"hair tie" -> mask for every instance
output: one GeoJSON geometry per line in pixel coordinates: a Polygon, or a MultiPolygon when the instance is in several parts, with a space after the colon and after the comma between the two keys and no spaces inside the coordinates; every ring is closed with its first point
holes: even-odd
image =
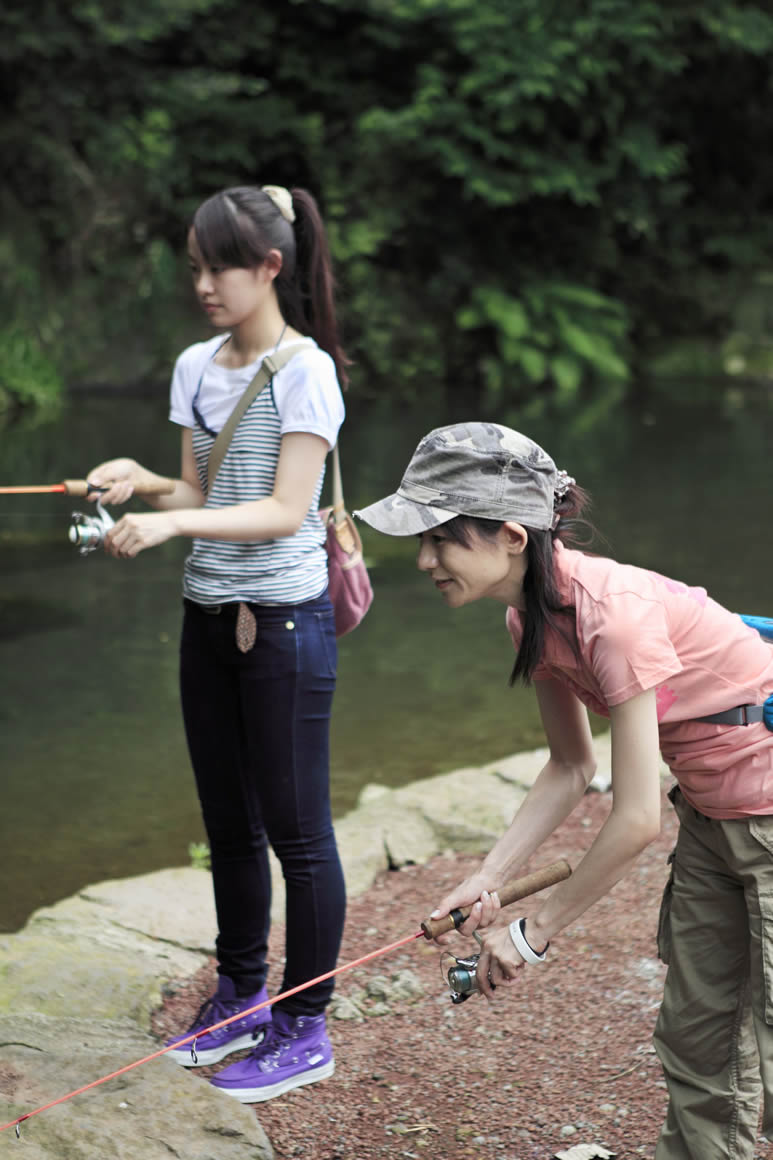
{"type": "Polygon", "coordinates": [[[571,486],[575,484],[576,480],[563,470],[559,470],[556,477],[556,481],[554,485],[554,506],[561,502],[571,486]]]}
{"type": "Polygon", "coordinates": [[[292,197],[288,189],[284,187],[272,185],[264,185],[261,190],[270,198],[285,220],[292,224],[295,220],[296,215],[293,206],[292,197]]]}
{"type": "MultiPolygon", "coordinates": [[[[558,506],[565,496],[570,486],[576,483],[576,480],[563,470],[558,470],[556,477],[556,481],[554,485],[554,490],[553,503],[554,509],[558,506]]],[[[551,524],[551,530],[555,532],[561,517],[559,512],[555,510],[551,524]]]]}

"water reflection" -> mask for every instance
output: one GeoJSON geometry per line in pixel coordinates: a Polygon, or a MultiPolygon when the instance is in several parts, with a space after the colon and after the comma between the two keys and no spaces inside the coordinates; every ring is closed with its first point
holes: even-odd
{"type": "MultiPolygon", "coordinates": [[[[175,542],[125,563],[96,554],[82,559],[65,540],[70,513],[81,502],[59,497],[0,498],[0,636],[3,809],[0,833],[5,889],[0,897],[0,929],[16,929],[36,907],[68,895],[87,883],[187,862],[187,843],[204,838],[181,729],[176,678],[181,566],[187,546],[175,542]]],[[[366,528],[362,534],[377,593],[373,608],[359,630],[340,642],[340,676],[333,730],[334,807],[338,815],[353,805],[362,786],[373,781],[396,785],[465,764],[479,763],[543,741],[531,692],[506,688],[512,659],[500,606],[483,604],[451,613],[414,566],[415,542],[380,537],[366,528]]],[[[567,421],[522,424],[595,496],[594,518],[619,558],[653,567],[692,584],[702,584],[736,611],[773,614],[773,547],[762,531],[769,506],[772,414],[762,398],[728,415],[663,405],[647,414],[612,414],[591,432],[567,421]]],[[[162,472],[174,473],[180,439],[165,419],[164,398],[85,398],[74,400],[55,427],[3,434],[3,482],[45,483],[76,475],[101,458],[130,450],[162,472]]],[[[371,403],[347,423],[341,442],[347,504],[355,508],[393,488],[419,437],[432,425],[474,416],[461,400],[439,416],[405,408],[396,420],[387,408],[371,403]]]]}

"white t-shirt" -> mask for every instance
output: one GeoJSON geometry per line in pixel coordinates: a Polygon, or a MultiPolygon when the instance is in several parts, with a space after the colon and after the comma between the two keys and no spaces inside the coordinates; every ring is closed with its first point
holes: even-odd
{"type": "MultiPolygon", "coordinates": [[[[235,369],[222,368],[211,360],[226,338],[225,334],[187,348],[178,358],[172,378],[170,420],[192,430],[193,447],[199,479],[208,509],[260,499],[271,494],[284,433],[296,432],[319,435],[333,448],[345,413],[333,359],[309,339],[254,400],[237,426],[211,489],[207,489],[207,463],[216,432],[220,430],[269,351],[264,351],[252,365],[235,369]],[[204,426],[197,422],[193,404],[204,426]]],[[[272,605],[302,603],[321,595],[328,583],[325,529],[317,511],[325,472],[322,467],[304,522],[293,536],[253,542],[233,542],[195,538],[184,568],[183,595],[202,605],[241,601],[272,605]]],[[[282,345],[299,345],[297,340],[282,345]]]]}
{"type": "MultiPolygon", "coordinates": [[[[277,347],[264,350],[252,364],[234,369],[221,367],[212,358],[228,336],[221,334],[211,339],[188,347],[177,359],[172,378],[169,419],[189,429],[195,426],[192,404],[198,390],[197,408],[206,426],[216,432],[222,428],[236,403],[258,371],[263,358],[277,349],[298,344],[298,340],[289,339],[277,347]]],[[[332,358],[307,337],[308,350],[301,350],[274,376],[272,389],[281,425],[281,434],[300,432],[315,434],[325,438],[332,450],[346,411],[332,358]]]]}

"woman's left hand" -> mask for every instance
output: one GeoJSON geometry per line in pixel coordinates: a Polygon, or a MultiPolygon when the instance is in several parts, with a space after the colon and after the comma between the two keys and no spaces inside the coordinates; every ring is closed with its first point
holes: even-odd
{"type": "Polygon", "coordinates": [[[510,936],[509,926],[492,928],[479,936],[480,954],[476,971],[476,975],[480,992],[489,999],[503,996],[504,991],[517,979],[517,973],[525,966],[525,961],[516,949],[510,936]]]}
{"type": "Polygon", "coordinates": [[[176,534],[176,530],[173,513],[166,511],[149,513],[130,513],[124,516],[106,533],[104,545],[107,552],[116,558],[133,558],[142,551],[165,542],[176,534]]]}

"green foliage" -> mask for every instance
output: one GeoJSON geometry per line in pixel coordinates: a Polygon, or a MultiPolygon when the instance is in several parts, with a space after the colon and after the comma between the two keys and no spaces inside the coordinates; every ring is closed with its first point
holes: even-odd
{"type": "Polygon", "coordinates": [[[719,293],[731,274],[753,275],[773,258],[768,137],[773,105],[768,63],[773,43],[773,14],[761,3],[721,0],[692,5],[659,0],[589,0],[585,5],[546,5],[536,0],[287,0],[245,11],[232,0],[76,1],[30,7],[11,0],[0,11],[0,50],[9,113],[0,125],[0,143],[8,176],[0,247],[16,246],[20,293],[8,296],[9,266],[0,277],[0,295],[12,303],[9,325],[37,338],[41,352],[63,377],[113,381],[167,370],[181,342],[197,336],[184,305],[184,273],[178,260],[189,215],[203,196],[226,184],[269,181],[310,187],[321,199],[337,263],[346,336],[355,361],[355,386],[423,397],[460,383],[505,404],[582,401],[582,406],[629,389],[648,353],[671,340],[727,332],[732,304],[719,293]]]}
{"type": "Polygon", "coordinates": [[[188,854],[192,868],[208,870],[211,869],[211,850],[206,842],[197,841],[189,843],[188,848],[188,854]]]}
{"type": "Polygon", "coordinates": [[[16,323],[0,329],[0,405],[4,394],[9,399],[16,399],[22,404],[31,404],[46,408],[55,406],[60,395],[61,381],[56,368],[44,352],[37,337],[16,323]]]}
{"type": "Polygon", "coordinates": [[[603,380],[627,380],[629,375],[624,348],[630,326],[624,306],[584,287],[558,283],[536,283],[522,287],[520,298],[515,298],[500,290],[478,288],[473,291],[470,304],[457,312],[457,323],[464,330],[492,327],[500,358],[487,360],[484,372],[489,390],[498,395],[513,392],[507,387],[514,374],[534,387],[552,386],[562,404],[575,403],[581,383],[603,380]]]}

